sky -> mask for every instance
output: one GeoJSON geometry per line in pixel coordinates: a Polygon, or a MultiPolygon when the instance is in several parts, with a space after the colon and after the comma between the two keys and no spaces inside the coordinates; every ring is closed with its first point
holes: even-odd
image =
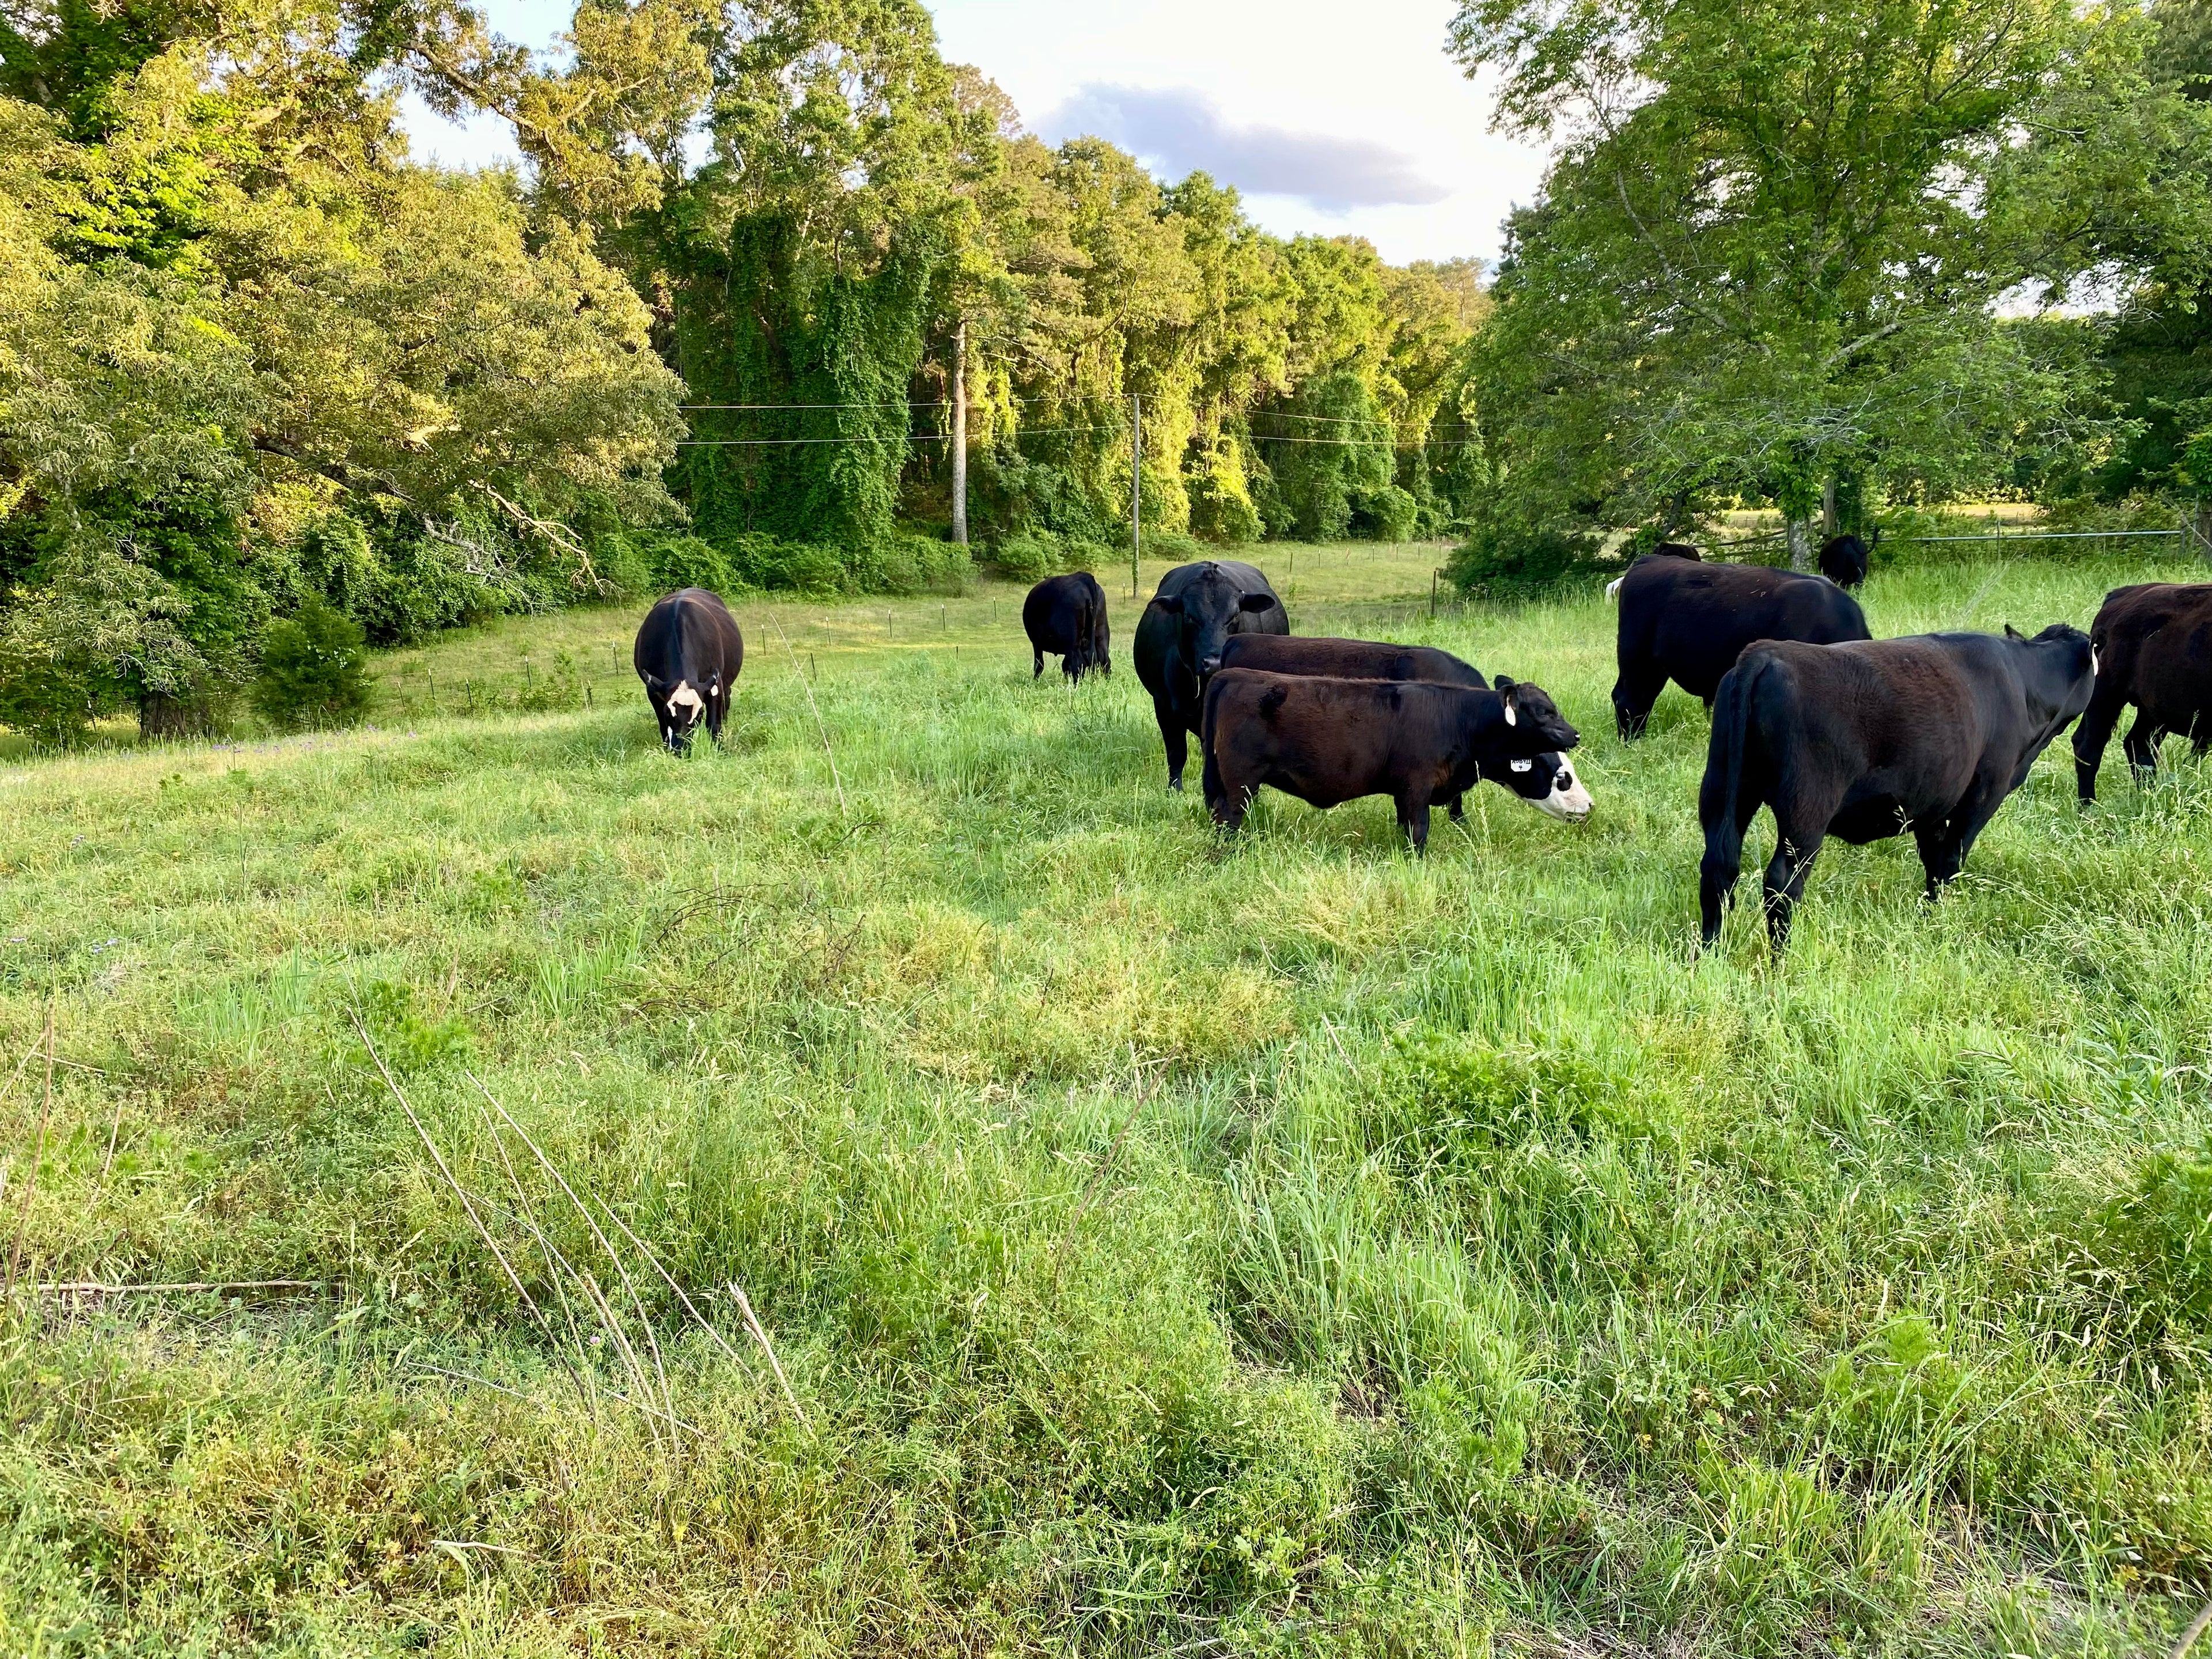
{"type": "MultiPolygon", "coordinates": [[[[1242,191],[1250,216],[1274,233],[1365,235],[1391,262],[1497,255],[1504,214],[1534,197],[1544,159],[1539,151],[1490,132],[1490,90],[1468,80],[1443,51],[1453,0],[933,0],[942,51],[951,61],[973,64],[1010,94],[1030,129],[1051,142],[1089,133],[1121,144],[1167,179],[1200,167],[1242,191]]],[[[407,113],[417,152],[453,165],[477,165],[514,155],[502,124],[489,117],[453,128],[414,104],[407,113]]],[[[523,44],[543,48],[568,21],[565,0],[483,0],[494,28],[523,44]]]]}

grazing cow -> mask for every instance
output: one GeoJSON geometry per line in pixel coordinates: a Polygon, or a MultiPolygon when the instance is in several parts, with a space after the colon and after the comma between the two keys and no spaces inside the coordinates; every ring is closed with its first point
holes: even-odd
{"type": "Polygon", "coordinates": [[[1829,538],[1824,544],[1817,559],[1820,573],[1840,588],[1854,588],[1863,584],[1869,574],[1872,550],[1879,543],[1881,531],[1877,527],[1870,539],[1849,532],[1829,538]]]}
{"type": "MultiPolygon", "coordinates": [[[[1303,677],[1425,683],[1487,690],[1490,683],[1471,665],[1440,648],[1341,639],[1264,635],[1232,635],[1224,645],[1222,668],[1240,667],[1303,677]]],[[[1588,815],[1588,799],[1564,757],[1555,753],[1512,761],[1510,766],[1482,773],[1548,815],[1577,820],[1588,815]]],[[[1455,823],[1464,817],[1463,796],[1437,797],[1455,823]]]]}
{"type": "Polygon", "coordinates": [[[739,629],[720,597],[702,589],[687,588],[661,599],[651,609],[640,629],[634,647],[634,665],[645,686],[665,745],[673,753],[685,750],[702,720],[717,742],[743,659],[744,646],[739,629]]]}
{"type": "Polygon", "coordinates": [[[1771,641],[1753,645],[1722,683],[1698,805],[1706,842],[1700,878],[1703,940],[1715,940],[1740,874],[1743,836],[1761,805],[1770,807],[1777,825],[1777,845],[1763,881],[1772,946],[1785,946],[1792,913],[1824,838],[1832,835],[1855,845],[1911,831],[1918,843],[1931,902],[1959,871],[1978,836],[2051,740],[2088,705],[2094,673],[2091,639],[2070,625],[2055,624],[2033,639],[1959,632],[1828,646],[1771,641]]]}
{"type": "Polygon", "coordinates": [[[1061,657],[1063,671],[1072,683],[1079,683],[1087,669],[1110,675],[1106,596],[1094,576],[1086,571],[1048,578],[1035,585],[1024,601],[1023,623],[1034,652],[1034,678],[1042,675],[1045,653],[1061,657]]]}
{"type": "Polygon", "coordinates": [[[1289,634],[1288,617],[1262,573],[1250,564],[1231,561],[1209,561],[1176,568],[1166,574],[1139,622],[1132,656],[1139,678],[1152,696],[1168,761],[1170,789],[1181,790],[1188,757],[1188,735],[1200,732],[1206,683],[1218,667],[1225,642],[1233,634],[1289,634]]]}
{"type": "MultiPolygon", "coordinates": [[[[1702,562],[1701,553],[1695,548],[1685,544],[1662,542],[1655,545],[1640,557],[1676,558],[1695,562],[1702,562]]],[[[1625,576],[1607,584],[1605,592],[1608,601],[1616,599],[1626,580],[1625,576]]]]}
{"type": "MultiPolygon", "coordinates": [[[[1227,833],[1238,830],[1259,787],[1273,787],[1323,809],[1370,794],[1392,795],[1399,820],[1417,853],[1425,852],[1431,802],[1463,793],[1487,772],[1513,779],[1515,764],[1572,749],[1579,738],[1541,689],[1501,678],[1493,690],[1415,683],[1304,678],[1237,667],[1214,674],[1206,691],[1203,731],[1206,799],[1218,825],[1227,833]]],[[[1561,816],[1586,816],[1589,798],[1570,780],[1561,816]]]]}
{"type": "Polygon", "coordinates": [[[1721,681],[1746,647],[1758,640],[1778,640],[1822,644],[1869,640],[1871,635],[1857,602],[1823,577],[1753,565],[1690,562],[1677,558],[1645,556],[1622,578],[1618,628],[1619,678],[1612,694],[1620,733],[1625,741],[1641,736],[1658,696],[1669,678],[1711,707],[1721,681]]]}
{"type": "Polygon", "coordinates": [[[2094,691],[2074,741],[2079,797],[2083,803],[2093,802],[2103,753],[2124,708],[2132,703],[2138,714],[2124,741],[2124,753],[2140,781],[2155,771],[2160,744],[2169,733],[2188,737],[2200,758],[2212,745],[2212,584],[2145,584],[2120,588],[2108,594],[2091,629],[2098,669],[2094,691]]]}

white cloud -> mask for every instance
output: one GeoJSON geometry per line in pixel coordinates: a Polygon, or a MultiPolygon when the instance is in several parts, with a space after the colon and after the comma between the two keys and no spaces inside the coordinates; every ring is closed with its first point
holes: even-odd
{"type": "Polygon", "coordinates": [[[1200,170],[1254,193],[1280,195],[1330,212],[1381,206],[1433,204],[1452,193],[1423,175],[1414,156],[1370,140],[1338,137],[1273,126],[1231,125],[1206,95],[1194,90],[1093,85],[1084,88],[1039,125],[1044,131],[1105,137],[1175,178],[1200,170]]]}

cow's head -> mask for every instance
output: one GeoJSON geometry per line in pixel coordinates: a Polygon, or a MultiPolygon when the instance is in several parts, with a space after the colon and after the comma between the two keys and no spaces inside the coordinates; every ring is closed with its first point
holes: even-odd
{"type": "Polygon", "coordinates": [[[1580,822],[1590,816],[1592,799],[1565,757],[1557,752],[1547,752],[1533,757],[1486,760],[1480,766],[1481,775],[1506,787],[1523,801],[1551,817],[1570,822],[1580,822]]]}
{"type": "Polygon", "coordinates": [[[2018,649],[2022,686],[2034,711],[2048,721],[2051,732],[2062,729],[2087,709],[2100,665],[2090,636],[2071,624],[2052,623],[2033,638],[2025,638],[2008,623],[2004,637],[2018,649]]]}
{"type": "Polygon", "coordinates": [[[1492,688],[1501,698],[1504,722],[1514,732],[1514,740],[1506,746],[1516,752],[1517,757],[1530,758],[1546,751],[1564,751],[1574,748],[1579,742],[1578,732],[1565,719],[1542,688],[1501,675],[1495,677],[1492,688]]]}
{"type": "Polygon", "coordinates": [[[1272,592],[1244,593],[1218,565],[1209,563],[1180,595],[1157,599],[1153,602],[1176,622],[1176,655],[1202,683],[1219,668],[1224,647],[1230,634],[1239,630],[1243,616],[1262,614],[1280,603],[1272,592]]]}
{"type": "Polygon", "coordinates": [[[705,688],[694,687],[686,678],[671,681],[649,673],[642,676],[665,746],[672,752],[682,753],[688,746],[711,702],[720,692],[719,672],[712,676],[705,688]]]}

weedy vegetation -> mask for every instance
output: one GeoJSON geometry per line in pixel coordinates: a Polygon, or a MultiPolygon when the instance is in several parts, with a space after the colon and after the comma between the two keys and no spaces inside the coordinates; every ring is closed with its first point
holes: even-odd
{"type": "MultiPolygon", "coordinates": [[[[1750,906],[1713,952],[1693,949],[1703,714],[1672,692],[1634,750],[1610,736],[1611,611],[1589,599],[1427,613],[1426,550],[1299,555],[1294,623],[1430,641],[1547,686],[1583,728],[1595,817],[1569,829],[1488,790],[1415,861],[1380,800],[1322,814],[1271,796],[1225,848],[1192,798],[1170,796],[1118,596],[1111,681],[1032,683],[1013,589],[944,602],[741,610],[750,651],[723,750],[668,757],[619,659],[635,617],[579,610],[380,659],[378,728],[244,746],[114,749],[0,765],[0,1218],[22,1261],[0,1331],[0,1648],[42,1654],[2136,1654],[2166,1650],[2212,1589],[2211,775],[2189,762],[2080,813],[2064,753],[2048,755],[1940,908],[1924,908],[1910,842],[1824,853],[1786,963],[1771,962],[1750,906]]],[[[2029,563],[1882,570],[1867,594],[1875,631],[2088,619],[2105,588],[2158,570],[2029,563]]]]}

